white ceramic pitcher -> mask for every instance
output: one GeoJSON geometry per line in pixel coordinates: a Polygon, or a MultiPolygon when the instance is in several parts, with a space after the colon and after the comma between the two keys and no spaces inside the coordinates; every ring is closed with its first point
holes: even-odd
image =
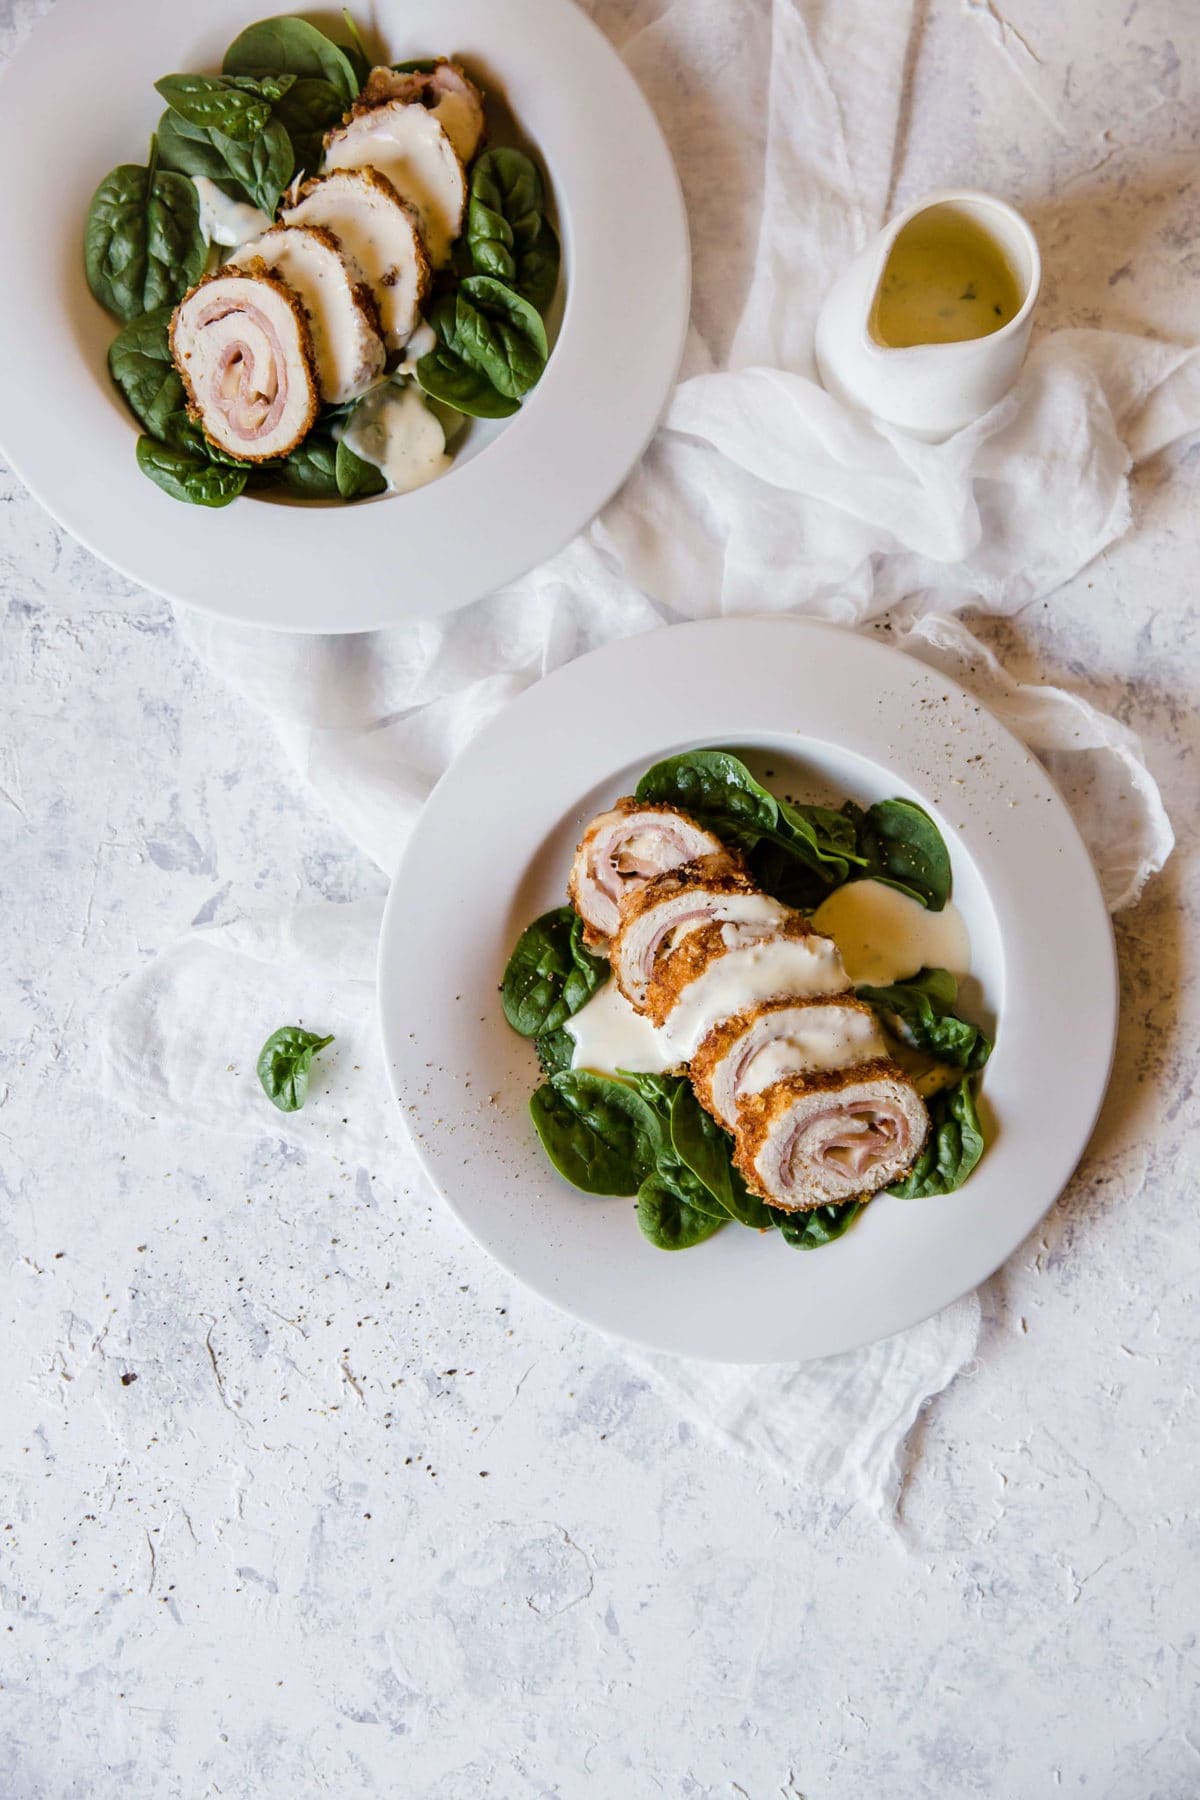
{"type": "Polygon", "coordinates": [[[1027,221],[1007,203],[977,190],[944,190],[928,195],[899,215],[862,251],[829,290],[818,319],[814,346],[822,384],[836,397],[927,441],[941,441],[985,412],[1005,394],[1017,376],[1026,351],[1041,280],[1041,261],[1037,242],[1027,221]],[[880,341],[871,330],[872,313],[888,259],[898,234],[910,221],[929,210],[948,205],[970,216],[1002,246],[1023,300],[1016,314],[1000,329],[985,336],[955,342],[895,348],[880,341]]]}

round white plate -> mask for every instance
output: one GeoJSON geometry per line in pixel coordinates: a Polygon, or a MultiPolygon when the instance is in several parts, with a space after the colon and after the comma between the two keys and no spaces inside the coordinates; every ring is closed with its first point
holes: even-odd
{"type": "Polygon", "coordinates": [[[424,1167],[463,1224],[504,1267],[553,1303],[603,1329],[667,1351],[730,1361],[798,1360],[827,1355],[892,1334],[932,1314],[986,1278],[1020,1243],[1064,1187],[1093,1129],[1109,1075],[1118,1008],[1112,929],[1090,860],[1065,807],[1041,766],[970,694],[913,659],[844,629],[777,617],[695,623],[614,644],[567,666],[524,694],[473,741],[433,793],[397,872],[384,920],[379,975],[384,1048],[391,1082],[424,1167]],[[958,1194],[918,1201],[878,1198],[842,1240],[814,1252],[793,1251],[775,1236],[732,1227],[687,1252],[662,1253],[641,1238],[630,1201],[583,1196],[564,1182],[544,1158],[526,1109],[538,1076],[534,1049],[506,1026],[497,991],[508,953],[525,923],[563,899],[570,856],[583,824],[665,754],[706,745],[736,749],[780,791],[809,799],[913,797],[935,817],[951,850],[956,899],[973,939],[973,1008],[995,1023],[996,1047],[981,1084],[990,1146],[958,1194]]]}
{"type": "Polygon", "coordinates": [[[137,581],[174,599],[243,622],[301,631],[360,631],[452,610],[502,585],[557,551],[590,520],[622,482],[650,440],[675,378],[687,324],[690,275],[686,217],[674,166],[649,106],[610,44],[571,0],[378,0],[357,12],[393,61],[437,52],[458,56],[512,115],[548,175],[563,245],[565,308],[547,371],[522,410],[496,433],[470,426],[471,441],[446,476],[414,493],[345,506],[282,504],[243,497],[219,512],[174,502],[138,471],[133,454],[138,429],[106,375],[106,350],[119,328],[87,291],[82,262],[82,228],[93,190],[114,164],[142,161],[163,106],[152,83],[173,71],[219,69],[224,48],[243,26],[271,10],[260,0],[211,0],[190,9],[151,0],[58,0],[0,83],[0,237],[5,247],[0,322],[6,374],[0,386],[0,446],[37,498],[86,546],[137,581]]]}

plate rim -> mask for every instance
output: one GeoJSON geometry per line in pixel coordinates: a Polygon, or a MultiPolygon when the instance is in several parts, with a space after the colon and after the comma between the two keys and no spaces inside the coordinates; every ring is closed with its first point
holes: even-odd
{"type": "MultiPolygon", "coordinates": [[[[377,962],[378,1017],[385,1075],[412,1150],[435,1192],[475,1243],[511,1277],[565,1314],[615,1339],[652,1351],[736,1366],[766,1366],[812,1360],[853,1350],[912,1328],[975,1290],[1008,1260],[1055,1205],[1085,1155],[1096,1128],[1111,1079],[1119,1018],[1119,973],[1112,922],[1091,857],[1067,805],[1051,776],[1020,739],[960,682],[894,646],[857,629],[793,614],[755,614],[690,621],[611,642],[553,671],[514,699],[474,737],[437,782],[399,859],[384,908],[377,962]],[[883,1332],[865,1324],[825,1350],[743,1355],[675,1344],[609,1321],[537,1279],[483,1236],[443,1181],[436,1155],[410,1124],[393,1072],[404,1057],[387,997],[393,978],[395,944],[411,867],[421,857],[424,834],[437,826],[437,798],[478,758],[488,758],[495,740],[503,738],[526,708],[547,704],[544,696],[581,679],[580,670],[596,673],[596,664],[619,660],[650,640],[701,642],[763,629],[794,631],[798,637],[855,645],[855,654],[879,655],[930,679],[983,716],[1023,766],[1032,768],[1056,805],[1056,824],[1067,848],[1077,856],[1090,879],[1081,903],[1090,914],[1089,926],[1103,922],[1087,952],[1098,954],[1090,973],[1101,989],[1097,999],[1103,1016],[1103,1056],[1092,1091],[1060,1162],[1064,1172],[1039,1201],[1037,1211],[1022,1221],[1020,1232],[984,1270],[883,1332]]],[[[695,742],[733,741],[731,733],[696,733],[695,742]]],[[[765,726],[763,734],[782,740],[784,733],[765,726]]]]}

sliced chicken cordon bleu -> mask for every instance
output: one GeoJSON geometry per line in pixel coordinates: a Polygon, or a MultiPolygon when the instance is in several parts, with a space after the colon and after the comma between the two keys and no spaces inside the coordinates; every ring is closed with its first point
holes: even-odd
{"type": "Polygon", "coordinates": [[[740,1108],[734,1161],[749,1186],[775,1208],[796,1212],[875,1193],[905,1173],[922,1149],[929,1130],[929,1117],[921,1098],[899,1068],[886,1057],[845,1069],[784,1076],[760,1093],[745,1097],[740,1108]]]}
{"type": "Polygon", "coordinates": [[[259,258],[301,298],[311,327],[320,397],[325,404],[340,404],[361,394],[383,372],[386,356],[375,299],[358,268],[334,234],[320,225],[277,225],[242,249],[240,255],[259,258]]]}
{"type": "Polygon", "coordinates": [[[390,182],[400,196],[414,204],[420,216],[422,236],[433,268],[447,266],[454,242],[462,232],[467,196],[467,179],[463,161],[439,119],[422,105],[393,99],[351,116],[344,125],[329,131],[325,138],[325,172],[373,166],[390,182]]]}
{"type": "Polygon", "coordinates": [[[293,289],[271,275],[264,262],[251,258],[238,265],[225,265],[193,287],[175,308],[170,325],[170,350],[187,392],[190,411],[214,446],[242,461],[259,462],[287,455],[307,435],[319,408],[312,336],[306,311],[293,289]]]}
{"type": "Polygon", "coordinates": [[[464,163],[469,163],[481,146],[485,132],[483,95],[458,64],[446,58],[438,58],[429,69],[404,71],[381,66],[373,69],[352,111],[355,116],[391,100],[419,105],[431,112],[446,132],[455,150],[464,163]]]}
{"type": "Polygon", "coordinates": [[[720,1022],[705,1036],[691,1062],[690,1075],[698,1097],[715,1118],[732,1132],[737,1126],[741,1100],[764,1090],[784,1076],[847,1068],[887,1056],[887,1044],[875,1013],[868,1005],[847,993],[831,997],[770,999],[720,1022]]]}
{"type": "Polygon", "coordinates": [[[305,181],[293,203],[282,205],[279,216],[286,225],[323,227],[334,234],[341,248],[370,287],[376,303],[386,348],[399,351],[407,344],[417,326],[430,283],[430,267],[421,235],[419,214],[375,168],[345,169],[305,181]]]}
{"type": "Polygon", "coordinates": [[[704,856],[654,877],[621,901],[621,924],[610,946],[610,958],[618,986],[637,1011],[648,1011],[648,991],[662,960],[677,952],[684,941],[705,927],[737,923],[760,936],[768,935],[789,917],[789,910],[754,887],[740,858],[723,851],[704,856]]]}
{"type": "Polygon", "coordinates": [[[645,1010],[654,1025],[662,1030],[679,1059],[690,1061],[705,1038],[721,1022],[766,1000],[832,995],[847,991],[847,978],[836,943],[815,931],[801,915],[780,907],[783,919],[766,923],[756,917],[715,920],[692,929],[677,947],[658,960],[646,991],[645,1010]]]}
{"type": "Polygon", "coordinates": [[[584,922],[585,938],[595,947],[613,936],[619,927],[621,903],[653,878],[704,856],[724,856],[721,840],[670,805],[646,805],[628,796],[589,823],[576,850],[568,883],[569,899],[584,922]]]}

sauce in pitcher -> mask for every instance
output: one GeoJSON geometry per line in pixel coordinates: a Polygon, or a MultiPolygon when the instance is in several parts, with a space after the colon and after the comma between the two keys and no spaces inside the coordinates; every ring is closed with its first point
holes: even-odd
{"type": "Polygon", "coordinates": [[[930,207],[903,227],[896,238],[884,268],[870,316],[870,331],[878,342],[890,348],[958,342],[987,336],[1003,328],[1020,310],[1024,298],[1018,280],[1000,245],[980,223],[964,211],[950,204],[930,207]]]}

